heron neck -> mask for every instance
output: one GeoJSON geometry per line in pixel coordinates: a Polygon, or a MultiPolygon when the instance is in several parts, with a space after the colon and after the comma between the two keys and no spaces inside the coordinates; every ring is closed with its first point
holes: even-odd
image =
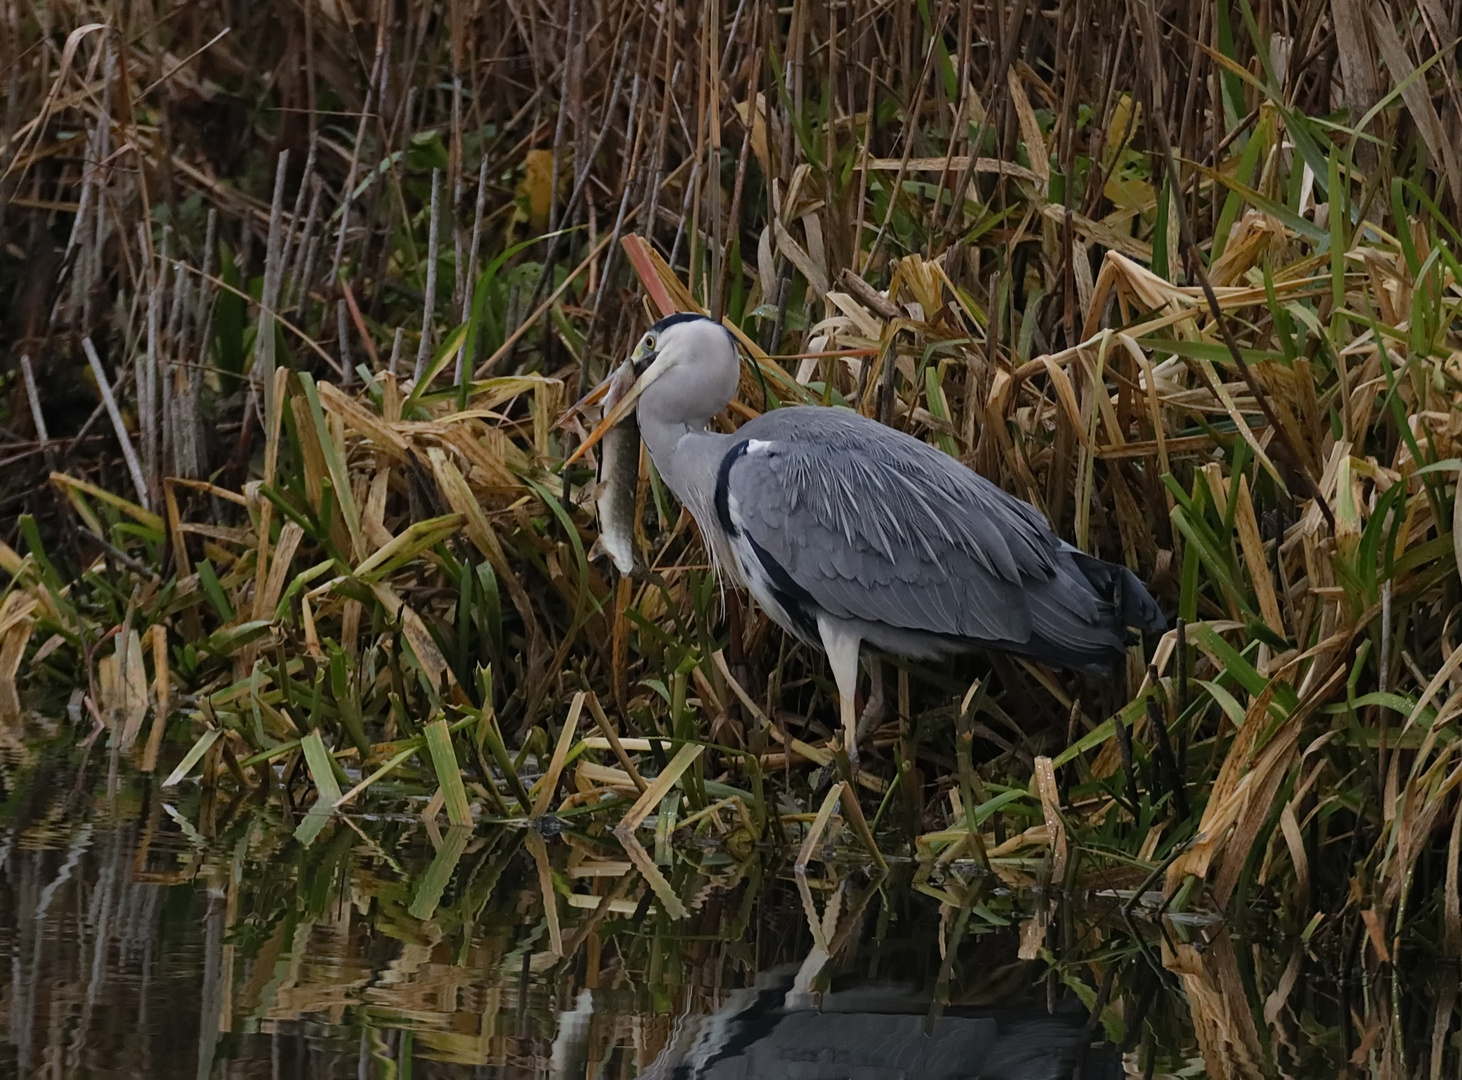
{"type": "Polygon", "coordinates": [[[708,419],[669,418],[660,413],[649,400],[643,399],[637,414],[641,435],[659,474],[681,502],[689,508],[698,521],[706,521],[705,514],[713,514],[716,473],[725,445],[734,437],[707,431],[708,419]]]}

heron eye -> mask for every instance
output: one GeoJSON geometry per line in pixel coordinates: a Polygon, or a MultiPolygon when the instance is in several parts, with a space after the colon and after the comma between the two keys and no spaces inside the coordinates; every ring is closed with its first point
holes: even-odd
{"type": "Polygon", "coordinates": [[[654,335],[647,335],[644,342],[645,348],[648,351],[653,351],[657,346],[657,340],[654,335]]]}

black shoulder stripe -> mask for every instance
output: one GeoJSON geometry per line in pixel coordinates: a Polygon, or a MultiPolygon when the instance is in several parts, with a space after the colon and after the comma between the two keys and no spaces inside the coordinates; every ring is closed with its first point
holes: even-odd
{"type": "Polygon", "coordinates": [[[818,634],[817,623],[818,604],[807,590],[795,581],[784,567],[748,534],[748,542],[771,583],[774,595],[783,608],[809,639],[815,640],[818,634]]]}
{"type": "Polygon", "coordinates": [[[804,604],[811,605],[816,604],[810,593],[793,579],[785,568],[768,552],[752,538],[748,537],[750,544],[760,563],[778,592],[804,604]]]}
{"type": "Polygon", "coordinates": [[[737,443],[723,458],[718,469],[714,494],[714,505],[718,521],[728,537],[733,539],[740,533],[730,516],[729,501],[729,475],[731,468],[736,461],[748,452],[749,440],[737,443]]]}

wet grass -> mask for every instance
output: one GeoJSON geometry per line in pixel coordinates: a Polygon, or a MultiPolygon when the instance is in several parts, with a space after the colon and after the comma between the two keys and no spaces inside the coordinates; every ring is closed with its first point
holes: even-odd
{"type": "MultiPolygon", "coordinates": [[[[938,884],[950,866],[981,865],[1008,887],[1116,894],[1127,917],[1090,941],[1130,988],[1178,977],[1196,1003],[1225,980],[1131,929],[1138,916],[1211,914],[1273,926],[1286,966],[1323,953],[1370,988],[1405,963],[1462,953],[1458,651],[1459,287],[1456,30],[1425,4],[1398,23],[1348,4],[803,6],[489,5],[211,9],[182,18],[133,4],[124,23],[83,3],[6,11],[0,295],[8,310],[0,618],[0,716],[19,788],[49,741],[99,740],[171,789],[282,814],[305,850],[350,814],[406,811],[451,824],[566,821],[613,829],[635,876],[667,916],[688,908],[661,855],[692,842],[804,851],[833,836],[876,864],[907,858],[952,920],[965,917],[967,892],[938,884]],[[1177,625],[1132,654],[1123,680],[1085,683],[1015,662],[884,666],[891,713],[856,779],[830,739],[837,717],[825,665],[716,583],[692,524],[643,465],[634,544],[647,573],[620,579],[594,553],[590,469],[560,470],[583,428],[567,408],[659,313],[687,308],[725,319],[747,348],[742,393],[726,424],[793,401],[847,405],[927,439],[1040,508],[1071,543],[1136,569],[1177,625]]],[[[1294,976],[1277,980],[1258,1024],[1196,1022],[1203,1057],[1217,1076],[1269,1021],[1303,1025],[1294,976]]],[[[1400,1016],[1368,988],[1341,1056],[1401,1054],[1400,1016]]],[[[554,845],[528,843],[545,894],[554,880],[554,845]]],[[[566,911],[546,925],[566,949],[584,923],[566,911]]],[[[1273,958],[1227,953],[1248,985],[1273,958]]]]}

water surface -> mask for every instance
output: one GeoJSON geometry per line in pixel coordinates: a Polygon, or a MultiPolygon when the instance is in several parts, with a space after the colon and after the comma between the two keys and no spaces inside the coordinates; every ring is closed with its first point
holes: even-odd
{"type": "Polygon", "coordinates": [[[5,1035],[0,1075],[88,1077],[777,1077],[1055,1077],[1120,1075],[1120,1057],[1069,992],[1048,1001],[1043,962],[1019,959],[1019,923],[987,907],[981,933],[962,932],[957,966],[940,961],[952,927],[936,899],[853,866],[840,873],[817,865],[806,880],[815,926],[791,865],[764,850],[734,857],[716,845],[676,844],[660,852],[665,879],[688,904],[684,918],[672,918],[608,833],[562,827],[485,826],[460,832],[427,825],[418,817],[333,819],[306,849],[270,807],[240,808],[207,836],[198,830],[198,794],[157,792],[141,781],[108,799],[61,799],[68,813],[15,824],[0,843],[0,971],[5,1035]],[[544,907],[542,867],[556,892],[553,918],[544,907]]]}
{"type": "Polygon", "coordinates": [[[95,793],[73,772],[39,770],[8,792],[0,846],[0,1076],[261,1078],[512,1077],[876,1080],[978,1077],[1029,1080],[1155,1075],[1366,1075],[1388,1061],[1394,1075],[1442,1075],[1457,987],[1455,969],[1392,998],[1389,983],[1319,976],[1324,958],[1300,940],[1247,937],[1217,918],[1189,913],[1154,919],[1119,889],[1062,897],[1048,889],[1013,889],[967,860],[939,866],[896,860],[886,873],[826,848],[799,874],[784,844],[727,842],[662,829],[634,854],[601,824],[554,819],[453,829],[417,815],[298,817],[273,802],[221,802],[198,788],[159,790],[149,778],[98,777],[95,793]]]}

